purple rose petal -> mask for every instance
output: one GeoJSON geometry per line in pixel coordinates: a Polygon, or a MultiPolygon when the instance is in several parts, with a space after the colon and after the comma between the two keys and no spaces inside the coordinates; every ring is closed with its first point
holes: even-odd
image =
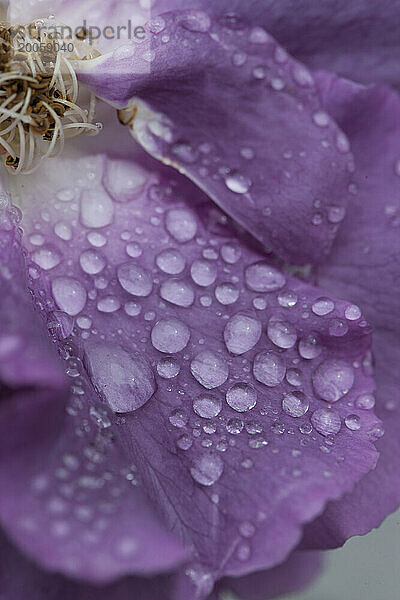
{"type": "Polygon", "coordinates": [[[236,30],[228,21],[222,23],[197,10],[163,14],[161,27],[147,26],[148,43],[132,44],[95,60],[76,65],[81,81],[89,85],[97,95],[122,108],[131,102],[125,118],[131,121],[132,134],[149,153],[185,173],[214,200],[267,247],[284,258],[297,263],[318,262],[327,254],[341,219],[329,219],[332,210],[345,214],[351,157],[346,139],[322,108],[311,76],[306,69],[289,57],[262,28],[243,26],[236,30]]]}
{"type": "MultiPolygon", "coordinates": [[[[354,148],[356,163],[356,191],[347,217],[343,225],[328,264],[320,270],[319,279],[321,286],[354,302],[347,312],[347,322],[357,322],[361,308],[374,327],[373,342],[373,363],[367,359],[362,368],[367,373],[373,373],[377,383],[376,410],[385,427],[385,435],[378,443],[380,458],[376,469],[359,483],[352,493],[339,502],[331,503],[323,517],[308,529],[305,543],[314,547],[333,547],[341,544],[350,536],[364,534],[381,523],[386,516],[397,508],[400,502],[399,435],[399,420],[400,410],[398,392],[400,383],[398,371],[400,356],[399,336],[400,330],[399,312],[400,210],[399,194],[400,186],[400,157],[399,134],[400,100],[398,95],[383,87],[365,87],[321,73],[318,80],[326,109],[336,118],[349,137],[354,148]]],[[[362,394],[355,402],[366,414],[375,404],[375,396],[362,394]]],[[[355,420],[350,426],[358,427],[355,420]]]]}
{"type": "Polygon", "coordinates": [[[229,21],[234,25],[240,26],[240,22],[255,23],[265,28],[297,58],[313,69],[326,69],[365,83],[374,82],[381,82],[398,86],[400,73],[397,58],[398,38],[397,34],[400,23],[398,17],[400,5],[398,1],[375,3],[368,0],[357,0],[350,3],[346,0],[336,0],[334,4],[327,2],[315,2],[308,0],[254,0],[246,2],[240,0],[157,0],[153,8],[159,12],[180,8],[185,9],[193,8],[211,12],[219,19],[229,21]]]}
{"type": "MultiPolygon", "coordinates": [[[[85,424],[92,403],[100,414],[89,432],[103,431],[105,410],[117,442],[123,446],[128,464],[136,467],[127,479],[142,481],[134,497],[124,496],[112,503],[119,522],[112,521],[103,545],[118,543],[128,527],[123,512],[128,510],[138,535],[137,513],[129,507],[145,490],[170,529],[182,539],[194,560],[177,579],[175,600],[209,596],[215,579],[267,568],[283,560],[300,539],[302,524],[313,519],[330,499],[341,497],[377,462],[371,430],[378,422],[372,413],[358,410],[353,403],[359,395],[373,393],[372,381],[359,366],[369,347],[369,329],[363,318],[338,329],[350,304],[330,298],[333,307],[325,314],[316,314],[311,308],[321,305],[322,291],[285,274],[232,230],[230,222],[204,195],[172,172],[169,177],[132,166],[132,174],[147,181],[128,202],[112,202],[107,224],[99,227],[95,210],[81,214],[89,192],[105,203],[108,190],[125,198],[128,179],[119,177],[122,167],[117,160],[99,156],[44,165],[42,183],[36,179],[29,202],[23,206],[25,238],[30,263],[37,248],[30,239],[30,231],[43,236],[43,245],[51,244],[61,260],[51,269],[35,266],[34,293],[47,299],[45,313],[60,312],[63,300],[78,283],[85,292],[85,305],[78,314],[69,315],[74,323],[70,341],[71,376],[85,392],[70,404],[69,431],[79,459],[84,452],[85,433],[80,444],[75,432],[85,424]],[[340,421],[340,431],[334,436],[324,421],[311,426],[312,415],[321,408],[340,421]],[[99,398],[87,386],[80,359],[89,371],[99,398]],[[61,220],[72,234],[68,242],[55,232],[61,220]],[[245,328],[246,348],[233,343],[245,328]],[[358,416],[360,428],[347,427],[350,415],[358,416]],[[67,281],[59,294],[54,292],[54,281],[67,281]],[[90,249],[97,255],[93,261],[81,261],[90,249]],[[325,399],[336,389],[334,407],[325,399]],[[67,195],[64,181],[74,181],[67,195]],[[107,386],[104,370],[112,372],[107,386]],[[187,302],[189,288],[193,293],[193,302],[187,302]]],[[[114,572],[99,572],[95,558],[64,542],[54,549],[45,524],[40,523],[51,559],[64,549],[78,553],[81,577],[105,580],[116,574],[117,564],[107,559],[114,572]]],[[[16,510],[36,513],[33,491],[18,489],[16,510]]],[[[17,469],[13,463],[13,485],[29,484],[26,462],[17,469]]],[[[114,471],[118,445],[101,446],[114,471]]],[[[62,467],[62,455],[52,454],[52,474],[62,467]]],[[[85,501],[90,505],[103,500],[98,490],[85,501]]],[[[135,562],[118,563],[119,572],[134,568],[135,562]]],[[[140,543],[150,545],[161,534],[155,533],[140,543]]],[[[71,573],[71,567],[60,560],[56,568],[71,573]]],[[[99,476],[105,468],[101,462],[92,467],[99,476]]],[[[37,545],[37,559],[43,560],[43,548],[37,545]]],[[[70,512],[75,500],[64,499],[70,512]]],[[[76,520],[67,521],[75,533],[76,520]]]]}

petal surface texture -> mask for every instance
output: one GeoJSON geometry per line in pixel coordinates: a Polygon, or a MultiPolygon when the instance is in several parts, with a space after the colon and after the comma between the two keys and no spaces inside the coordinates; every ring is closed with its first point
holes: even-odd
{"type": "MultiPolygon", "coordinates": [[[[310,528],[308,543],[313,546],[335,546],[344,542],[349,536],[366,533],[373,527],[377,527],[386,516],[397,508],[400,502],[399,437],[398,433],[400,409],[398,402],[399,377],[398,366],[400,355],[399,335],[400,331],[399,310],[400,288],[399,284],[400,254],[400,204],[399,200],[400,178],[399,158],[400,100],[397,94],[381,87],[366,88],[322,73],[318,78],[325,107],[338,121],[350,138],[355,153],[356,167],[355,191],[349,212],[327,265],[319,271],[319,282],[323,287],[354,302],[355,306],[348,315],[356,319],[360,306],[374,328],[373,339],[373,362],[367,361],[365,368],[375,372],[377,386],[376,411],[384,423],[385,435],[378,443],[381,455],[376,469],[357,486],[355,492],[338,503],[332,503],[317,528],[310,528]]],[[[356,403],[366,411],[374,405],[375,397],[360,397],[356,403]]]]}
{"type": "Polygon", "coordinates": [[[98,96],[121,108],[131,103],[121,118],[127,122],[135,138],[149,153],[187,175],[219,205],[263,244],[282,258],[298,264],[320,262],[328,252],[346,208],[351,162],[347,139],[323,110],[311,75],[306,68],[292,59],[263,29],[240,24],[240,28],[213,20],[207,13],[196,11],[181,11],[165,14],[148,22],[145,42],[131,42],[97,59],[76,64],[78,75],[98,96]]]}
{"type": "Polygon", "coordinates": [[[243,578],[231,579],[224,582],[241,600],[266,600],[297,592],[303,588],[309,586],[312,581],[319,573],[323,564],[322,558],[320,553],[312,552],[294,552],[284,563],[270,570],[251,574],[243,578]]]}
{"type": "MultiPolygon", "coordinates": [[[[72,383],[64,433],[58,444],[60,452],[48,452],[43,443],[31,462],[46,470],[44,481],[22,455],[1,468],[2,487],[15,488],[13,505],[0,504],[3,525],[16,524],[11,535],[35,545],[42,538],[47,540],[46,564],[73,575],[103,582],[123,572],[143,573],[171,568],[183,555],[168,535],[160,545],[151,506],[191,556],[191,563],[176,579],[174,600],[208,597],[216,579],[268,568],[284,560],[301,538],[302,525],[321,513],[327,501],[343,496],[377,461],[374,440],[378,421],[372,412],[355,409],[354,398],[373,391],[373,380],[360,366],[370,346],[369,326],[363,318],[355,322],[345,318],[349,305],[281,271],[271,258],[259,252],[199,190],[171,170],[141,167],[139,162],[101,155],[74,160],[51,160],[38,175],[29,178],[29,194],[17,179],[11,192],[22,209],[30,282],[36,301],[41,300],[46,319],[62,321],[54,335],[65,356],[67,373],[72,383]],[[27,513],[27,522],[14,519],[14,512],[27,513]],[[95,536],[93,553],[82,549],[95,536]],[[150,500],[146,509],[141,501],[145,496],[150,500]]],[[[43,548],[35,546],[35,559],[42,560],[43,548]]]]}

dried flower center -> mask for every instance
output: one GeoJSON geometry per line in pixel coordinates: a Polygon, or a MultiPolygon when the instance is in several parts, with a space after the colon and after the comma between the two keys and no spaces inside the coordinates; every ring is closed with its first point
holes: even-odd
{"type": "Polygon", "coordinates": [[[73,35],[70,28],[57,24],[54,20],[46,19],[28,25],[15,27],[0,24],[0,155],[10,172],[25,174],[33,172],[43,159],[57,155],[62,151],[65,139],[82,134],[96,135],[101,128],[101,124],[93,122],[95,107],[95,97],[91,93],[88,103],[88,108],[84,109],[77,103],[80,92],[78,82],[72,63],[76,60],[86,60],[99,56],[99,52],[87,43],[84,30],[73,35]]]}

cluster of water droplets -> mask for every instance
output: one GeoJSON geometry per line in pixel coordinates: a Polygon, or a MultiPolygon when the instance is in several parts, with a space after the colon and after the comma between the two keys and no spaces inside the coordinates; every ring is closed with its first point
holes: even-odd
{"type": "MultiPolygon", "coordinates": [[[[210,489],[210,499],[217,504],[233,462],[235,471],[247,475],[267,460],[260,453],[268,453],[272,468],[277,469],[283,479],[301,478],[300,455],[304,460],[319,448],[324,477],[332,477],[347,459],[334,445],[339,434],[353,435],[360,431],[373,440],[383,433],[369,412],[374,405],[372,393],[366,389],[354,394],[360,372],[368,373],[368,358],[358,362],[332,356],[327,341],[350,335],[356,327],[361,335],[366,326],[358,307],[316,295],[310,288],[291,279],[276,266],[235,240],[223,214],[201,206],[202,219],[198,218],[196,201],[186,205],[183,192],[173,181],[166,183],[141,172],[131,171],[128,163],[90,159],[81,166],[73,187],[60,189],[26,225],[33,232],[25,237],[29,252],[31,284],[39,306],[49,314],[49,327],[62,348],[70,340],[84,351],[85,367],[105,408],[90,405],[89,418],[81,416],[88,409],[79,382],[82,366],[78,357],[67,357],[67,372],[74,381],[75,391],[67,412],[84,428],[96,425],[100,431],[109,429],[113,412],[122,427],[129,421],[129,416],[149,406],[166,420],[178,452],[195,485],[210,489]]],[[[247,541],[238,553],[244,561],[250,550],[247,541]]]]}
{"type": "MultiPolygon", "coordinates": [[[[179,35],[179,47],[187,48],[202,44],[208,47],[212,40],[220,42],[215,51],[219,62],[218,69],[226,68],[234,81],[240,81],[243,87],[265,92],[265,105],[268,106],[270,94],[280,95],[283,105],[288,97],[292,100],[293,109],[301,119],[308,119],[304,127],[310,127],[318,145],[330,158],[331,169],[354,171],[348,138],[338,130],[330,117],[320,106],[313,76],[305,67],[291,58],[264,29],[257,27],[249,29],[239,16],[232,13],[221,18],[218,23],[213,23],[207,14],[196,10],[179,19],[180,28],[168,18],[159,17],[149,24],[149,31],[155,51],[150,56],[143,48],[144,62],[170,61],[168,46],[177,43],[174,36],[179,35]],[[220,55],[221,48],[225,48],[226,56],[220,55]],[[206,42],[205,34],[210,34],[206,42]]],[[[203,184],[206,189],[229,202],[229,210],[240,221],[252,214],[253,234],[264,242],[268,241],[258,229],[257,222],[268,223],[264,230],[269,230],[269,218],[280,214],[273,192],[269,194],[262,176],[261,163],[265,164],[264,143],[256,139],[242,145],[234,156],[228,149],[229,143],[222,146],[208,135],[206,141],[195,131],[181,131],[178,114],[175,121],[164,114],[163,110],[137,101],[135,121],[132,133],[149,152],[203,184]]],[[[313,228],[324,227],[325,244],[323,250],[327,252],[340,224],[345,216],[345,204],[341,201],[327,205],[323,198],[317,198],[309,207],[309,220],[313,228]]],[[[282,178],[289,186],[298,179],[298,164],[304,162],[304,172],[308,168],[309,156],[302,139],[300,145],[293,135],[289,145],[281,150],[282,178]]],[[[259,113],[258,107],[241,105],[236,109],[259,113]]],[[[356,193],[355,185],[351,183],[347,192],[356,193]]],[[[199,274],[206,282],[213,274],[199,274]]],[[[243,131],[238,131],[238,138],[243,138],[243,131]]]]}

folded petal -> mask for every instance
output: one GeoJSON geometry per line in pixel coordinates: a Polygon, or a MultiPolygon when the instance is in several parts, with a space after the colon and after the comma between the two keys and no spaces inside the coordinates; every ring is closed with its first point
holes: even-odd
{"type": "MultiPolygon", "coordinates": [[[[328,263],[319,272],[319,283],[331,292],[347,298],[360,307],[374,327],[373,342],[373,365],[369,359],[363,366],[364,371],[370,373],[374,369],[377,386],[375,410],[384,423],[385,435],[378,443],[380,458],[376,469],[358,484],[353,493],[339,502],[331,503],[323,518],[309,529],[305,544],[314,547],[331,547],[341,544],[350,536],[362,534],[379,525],[384,518],[400,505],[400,439],[399,435],[400,411],[398,392],[400,383],[398,367],[400,356],[400,321],[399,317],[400,279],[400,171],[399,167],[400,99],[398,95],[382,87],[364,87],[322,73],[318,79],[325,107],[340,124],[349,137],[355,152],[357,189],[328,263]]],[[[375,397],[361,395],[355,403],[367,413],[375,403],[375,397]]],[[[355,318],[360,310],[355,306],[349,313],[349,318],[355,318]]]]}
{"type": "Polygon", "coordinates": [[[89,85],[96,94],[118,107],[130,106],[121,116],[129,125],[135,138],[152,155],[187,175],[217,203],[268,248],[283,258],[297,263],[318,262],[326,255],[345,211],[351,161],[347,140],[322,109],[312,77],[306,69],[287,55],[262,28],[242,25],[238,30],[229,21],[222,24],[203,12],[181,11],[161,16],[146,26],[146,43],[132,43],[92,61],[76,64],[81,81],[89,85]]]}
{"type": "Polygon", "coordinates": [[[398,0],[376,3],[371,0],[357,0],[350,3],[346,0],[315,2],[307,0],[281,0],[277,3],[273,0],[217,0],[157,0],[153,10],[161,11],[176,8],[192,8],[210,11],[218,18],[237,22],[241,19],[264,27],[297,58],[313,69],[326,69],[365,83],[378,81],[398,86],[400,81],[400,71],[397,59],[398,47],[399,10],[400,4],[398,0]]]}
{"type": "Polygon", "coordinates": [[[294,552],[285,562],[270,570],[251,574],[245,577],[226,580],[221,582],[221,588],[231,590],[242,600],[266,600],[288,594],[295,593],[308,586],[319,573],[323,563],[321,553],[311,552],[294,552]]]}
{"type": "MultiPolygon", "coordinates": [[[[27,250],[37,272],[35,291],[44,293],[50,315],[56,308],[73,320],[71,340],[97,394],[100,405],[115,424],[115,432],[154,506],[192,555],[192,561],[176,581],[176,600],[209,596],[215,580],[225,575],[239,575],[273,566],[283,560],[300,539],[302,525],[319,515],[328,500],[340,497],[375,464],[377,456],[373,444],[377,421],[373,414],[353,407],[354,398],[373,391],[373,382],[359,367],[369,347],[369,328],[363,319],[353,322],[344,318],[349,303],[325,297],[321,290],[281,272],[273,262],[232,230],[232,225],[195,186],[170,172],[149,172],[129,160],[99,156],[76,160],[50,161],[36,177],[29,178],[30,197],[15,182],[14,195],[23,203],[27,250]],[[42,236],[41,247],[58,260],[43,260],[29,234],[34,231],[42,236]]],[[[77,423],[86,417],[86,407],[77,416],[77,423]]]]}
{"type": "MultiPolygon", "coordinates": [[[[47,314],[48,327],[56,343],[70,335],[74,323],[69,315],[57,310],[49,314],[44,291],[39,289],[35,307],[27,288],[25,260],[15,214],[9,207],[5,196],[5,208],[1,208],[0,243],[0,279],[2,291],[0,305],[0,519],[10,536],[37,562],[52,570],[95,581],[106,581],[131,572],[142,574],[164,571],[181,563],[184,558],[183,548],[161,525],[148,506],[142,492],[133,487],[137,482],[121,453],[115,446],[110,421],[103,409],[96,409],[97,398],[79,362],[73,355],[73,349],[64,345],[61,352],[65,362],[63,366],[58,359],[39,313],[47,314]],[[68,395],[65,372],[74,382],[68,395]]],[[[37,246],[42,241],[39,233],[32,232],[29,239],[37,247],[31,258],[44,266],[55,265],[55,248],[37,246]]],[[[38,276],[37,263],[33,262],[29,271],[31,288],[38,276]]]]}

